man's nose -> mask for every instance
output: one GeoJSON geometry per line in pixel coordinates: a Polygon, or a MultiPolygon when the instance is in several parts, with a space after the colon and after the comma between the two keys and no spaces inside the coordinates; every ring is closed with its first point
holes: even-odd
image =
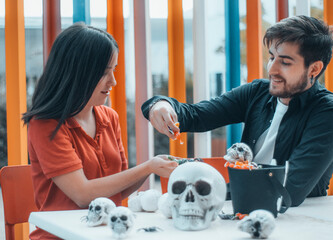
{"type": "Polygon", "coordinates": [[[277,62],[276,60],[272,60],[268,65],[268,74],[270,75],[274,75],[278,74],[279,71],[277,62]]]}

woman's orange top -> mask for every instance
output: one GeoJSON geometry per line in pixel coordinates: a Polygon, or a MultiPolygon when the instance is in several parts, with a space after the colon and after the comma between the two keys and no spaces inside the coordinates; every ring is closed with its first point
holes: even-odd
{"type": "MultiPolygon", "coordinates": [[[[96,122],[96,135],[94,139],[89,136],[81,127],[74,118],[68,118],[60,128],[53,140],[49,139],[58,122],[53,119],[39,120],[33,119],[29,122],[28,131],[28,148],[32,171],[32,176],[35,195],[35,202],[40,211],[68,210],[79,209],[79,207],[58,188],[51,178],[83,168],[83,170],[87,179],[94,179],[114,174],[127,169],[128,165],[121,138],[121,132],[117,113],[111,108],[104,106],[96,106],[94,110],[96,122]]],[[[31,239],[52,239],[56,238],[40,229],[38,229],[29,235],[31,239]]],[[[117,205],[121,205],[122,198],[120,192],[110,198],[117,205]]]]}

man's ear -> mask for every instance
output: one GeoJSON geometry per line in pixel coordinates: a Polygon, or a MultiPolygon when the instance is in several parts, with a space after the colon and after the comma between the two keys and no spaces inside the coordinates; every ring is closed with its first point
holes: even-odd
{"type": "Polygon", "coordinates": [[[318,60],[319,61],[313,62],[314,63],[310,64],[309,69],[309,77],[310,79],[313,75],[314,80],[317,77],[322,70],[324,65],[323,62],[318,60]]]}

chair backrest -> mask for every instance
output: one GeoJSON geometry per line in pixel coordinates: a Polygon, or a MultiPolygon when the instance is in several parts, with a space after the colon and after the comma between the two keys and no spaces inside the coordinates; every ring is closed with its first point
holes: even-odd
{"type": "MultiPolygon", "coordinates": [[[[224,167],[226,160],[222,157],[213,157],[211,158],[202,158],[204,162],[210,165],[220,172],[227,184],[229,181],[229,177],[227,167],[224,167]]],[[[168,178],[162,178],[161,176],[161,186],[162,192],[163,194],[167,192],[168,180],[168,178]]]]}
{"type": "Polygon", "coordinates": [[[33,188],[31,174],[31,169],[30,165],[20,165],[16,166],[7,166],[3,167],[0,171],[0,183],[3,197],[4,213],[6,240],[15,239],[14,232],[14,225],[18,223],[23,223],[28,221],[29,216],[32,211],[38,211],[34,201],[33,188]]]}

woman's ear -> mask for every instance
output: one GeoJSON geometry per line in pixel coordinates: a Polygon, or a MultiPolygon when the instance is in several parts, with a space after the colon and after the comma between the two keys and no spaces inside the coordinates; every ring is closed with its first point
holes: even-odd
{"type": "Polygon", "coordinates": [[[314,77],[312,78],[316,78],[322,70],[324,65],[323,62],[318,60],[319,61],[314,62],[309,66],[309,70],[308,74],[309,78],[314,77]]]}

